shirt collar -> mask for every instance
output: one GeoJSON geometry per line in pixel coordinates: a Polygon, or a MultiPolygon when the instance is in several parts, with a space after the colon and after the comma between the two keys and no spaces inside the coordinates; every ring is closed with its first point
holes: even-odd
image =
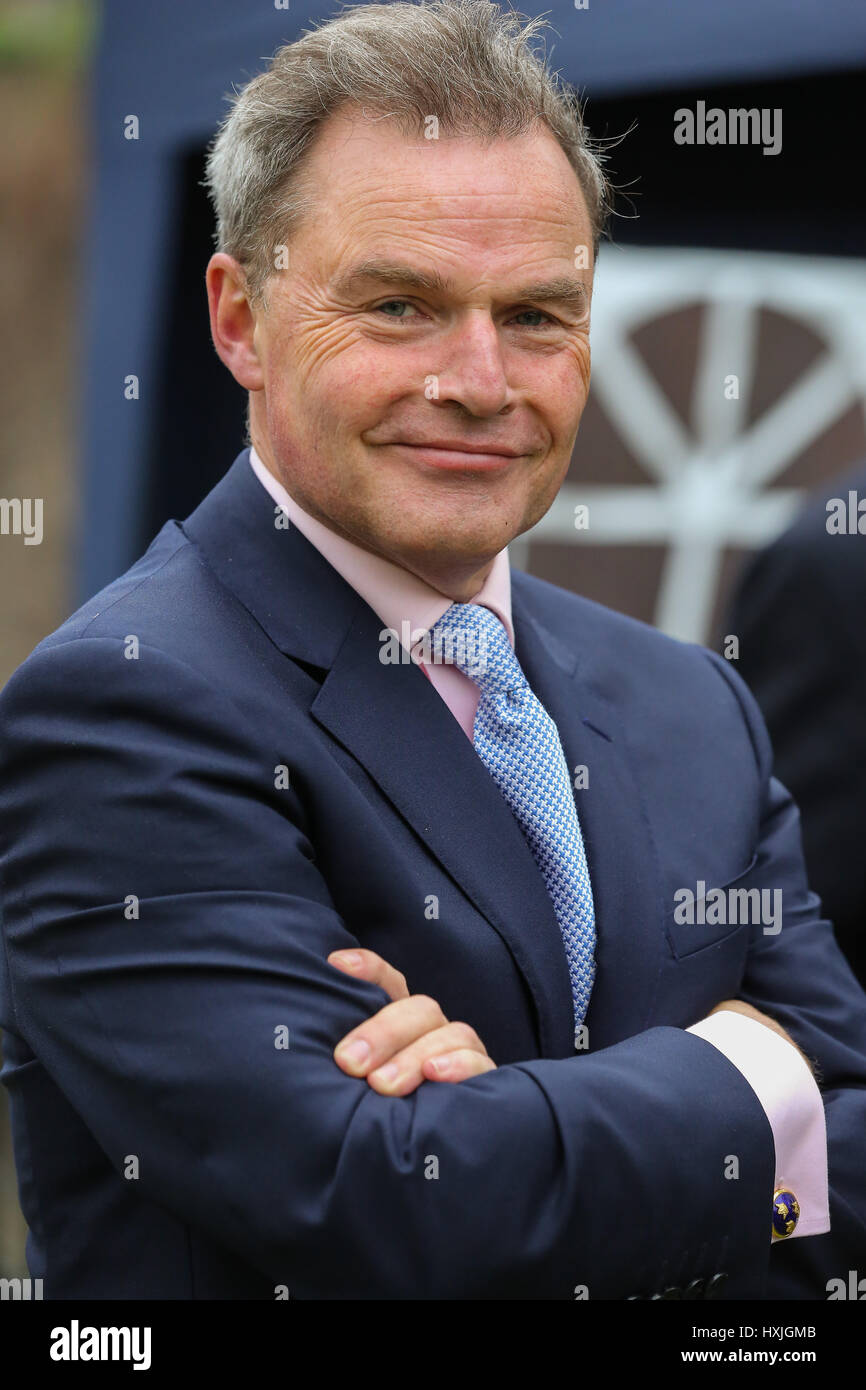
{"type": "MultiPolygon", "coordinates": [[[[408,650],[447,610],[454,601],[409,571],[339,535],[304,510],[263,463],[255,448],[250,448],[250,464],[259,480],[291,522],[365,601],[408,650]]],[[[513,648],[514,638],[511,610],[510,571],[507,547],[496,555],[486,579],[476,595],[469,601],[486,606],[502,621],[513,648]]]]}

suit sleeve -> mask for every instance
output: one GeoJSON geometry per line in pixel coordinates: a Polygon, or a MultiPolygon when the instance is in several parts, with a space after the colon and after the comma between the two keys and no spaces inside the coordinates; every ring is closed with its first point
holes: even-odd
{"type": "Polygon", "coordinates": [[[783,885],[783,926],[777,934],[766,933],[755,923],[740,997],[780,1022],[812,1062],[823,1096],[827,1134],[830,1233],[772,1247],[767,1297],[822,1297],[828,1279],[843,1276],[866,1257],[866,1182],[863,1175],[866,1128],[866,996],[835,940],[831,924],[822,918],[820,899],[809,889],[802,850],[798,810],[789,792],[771,774],[773,751],[759,708],[742,680],[721,657],[708,654],[729,684],[742,709],[753,743],[765,791],[763,830],[759,854],[767,868],[767,881],[783,885]]]}
{"type": "MultiPolygon", "coordinates": [[[[760,1297],[768,1265],[767,1222],[773,1159],[772,1133],[758,1099],[738,1070],[710,1043],[672,1027],[658,1027],[594,1054],[511,1064],[457,1085],[424,1082],[409,1098],[388,1098],[341,1071],[331,1056],[338,1039],[388,1002],[383,990],[330,967],[327,953],[359,944],[340,918],[317,866],[315,832],[303,787],[285,787],[257,744],[242,709],[184,662],[146,645],[129,661],[121,638],[85,637],[39,648],[8,683],[0,701],[0,866],[8,975],[17,1030],[91,1130],[117,1177],[233,1251],[295,1298],[571,1298],[579,1285],[594,1299],[650,1293],[675,1270],[680,1281],[724,1269],[730,1297],[760,1297]],[[725,1180],[725,1155],[740,1156],[740,1181],[725,1180]]],[[[829,1038],[834,1014],[853,990],[838,955],[817,940],[829,977],[817,985],[810,967],[774,968],[774,948],[759,949],[749,985],[757,1002],[790,979],[790,1021],[838,1080],[846,1059],[862,1070],[862,1051],[829,1038]]],[[[774,834],[783,836],[784,804],[774,834]]]]}

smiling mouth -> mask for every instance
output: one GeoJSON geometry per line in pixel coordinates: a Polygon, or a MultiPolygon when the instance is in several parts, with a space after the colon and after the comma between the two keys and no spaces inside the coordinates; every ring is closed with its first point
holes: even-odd
{"type": "Polygon", "coordinates": [[[389,446],[408,452],[415,458],[422,462],[441,469],[491,471],[505,468],[521,456],[512,452],[480,451],[477,446],[462,448],[400,442],[396,442],[389,446]]]}

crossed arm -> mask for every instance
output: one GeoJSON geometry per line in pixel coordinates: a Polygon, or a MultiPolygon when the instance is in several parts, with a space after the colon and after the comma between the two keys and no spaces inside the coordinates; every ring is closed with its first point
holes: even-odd
{"type": "MultiPolygon", "coordinates": [[[[455,1083],[497,1068],[475,1030],[469,1024],[448,1021],[437,1002],[426,995],[410,995],[405,977],[374,951],[359,948],[355,950],[332,952],[327,959],[333,966],[381,987],[392,1001],[343,1038],[334,1050],[335,1061],[351,1076],[366,1078],[370,1086],[381,1095],[404,1096],[415,1090],[423,1080],[455,1083]]],[[[743,1000],[728,1000],[716,1004],[709,1014],[727,1010],[742,1013],[776,1032],[797,1050],[812,1070],[812,1064],[781,1024],[743,1000]]]]}

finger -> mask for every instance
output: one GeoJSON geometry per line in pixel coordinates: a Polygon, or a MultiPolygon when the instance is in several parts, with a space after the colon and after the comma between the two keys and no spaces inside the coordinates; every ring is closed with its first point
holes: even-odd
{"type": "Polygon", "coordinates": [[[453,1052],[426,1059],[423,1065],[424,1079],[429,1080],[453,1082],[463,1081],[474,1075],[478,1075],[496,1069],[497,1064],[486,1053],[480,1053],[474,1049],[460,1049],[453,1052]]]}
{"type": "Polygon", "coordinates": [[[372,1069],[368,1074],[368,1083],[381,1094],[405,1095],[417,1088],[425,1078],[424,1063],[429,1059],[459,1051],[486,1056],[486,1049],[474,1029],[462,1022],[450,1022],[429,1032],[393,1056],[382,1066],[372,1069]]]}
{"type": "Polygon", "coordinates": [[[328,961],[333,966],[383,988],[391,1001],[410,996],[405,976],[376,953],[366,948],[353,948],[349,950],[336,951],[329,954],[328,961]]]}
{"type": "Polygon", "coordinates": [[[363,1076],[390,1060],[400,1051],[424,1035],[448,1022],[437,1002],[427,995],[413,995],[388,1004],[346,1035],[338,1044],[334,1052],[335,1061],[353,1076],[363,1076]]]}

